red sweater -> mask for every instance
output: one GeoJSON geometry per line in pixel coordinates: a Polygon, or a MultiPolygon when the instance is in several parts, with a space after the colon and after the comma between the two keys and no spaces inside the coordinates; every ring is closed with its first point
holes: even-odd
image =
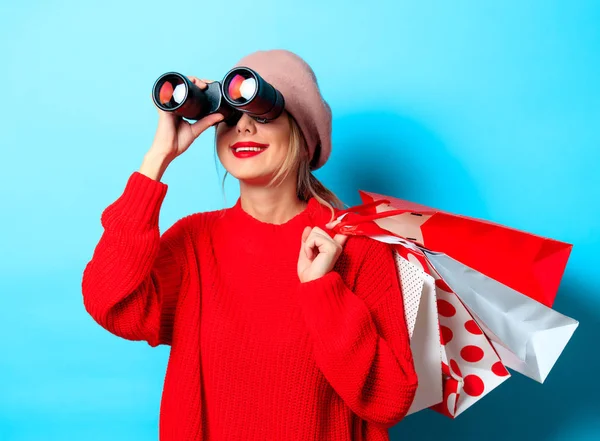
{"type": "Polygon", "coordinates": [[[296,271],[302,231],[305,226],[323,226],[330,218],[330,210],[311,197],[305,210],[282,225],[267,223],[257,220],[242,209],[240,199],[231,208],[192,214],[180,219],[160,236],[158,223],[160,207],[169,187],[136,171],[129,177],[123,194],[101,214],[103,233],[83,274],[82,287],[84,307],[97,323],[115,335],[130,340],[143,340],[153,347],[162,344],[171,346],[160,407],[159,434],[161,441],[215,440],[302,440],[388,440],[388,430],[406,415],[414,396],[417,383],[404,315],[402,297],[391,248],[367,237],[350,236],[333,270],[321,278],[301,284],[296,271]]]}

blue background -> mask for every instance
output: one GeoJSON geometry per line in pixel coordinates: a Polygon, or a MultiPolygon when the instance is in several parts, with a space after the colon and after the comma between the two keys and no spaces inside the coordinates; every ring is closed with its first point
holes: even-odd
{"type": "MultiPolygon", "coordinates": [[[[600,137],[600,1],[455,1],[287,2],[277,1],[245,2],[73,1],[3,2],[0,6],[0,82],[5,103],[0,110],[1,213],[0,222],[0,440],[148,440],[157,438],[159,405],[169,348],[122,340],[101,329],[84,310],[80,286],[82,272],[101,234],[100,216],[103,209],[120,195],[129,175],[138,168],[153,139],[158,116],[149,96],[154,79],[168,70],[218,80],[241,57],[257,49],[284,48],[297,52],[311,64],[334,114],[333,151],[329,162],[315,174],[348,205],[359,204],[358,189],[388,194],[459,213],[478,217],[575,244],[554,308],[582,323],[543,386],[517,374],[454,421],[428,410],[409,417],[389,431],[392,439],[535,440],[600,439],[597,335],[600,323],[598,267],[600,178],[598,174],[600,137]]],[[[221,192],[222,166],[215,160],[212,129],[171,165],[162,179],[170,186],[160,217],[161,232],[185,214],[231,206],[239,194],[237,180],[228,176],[225,201],[221,192]]]]}

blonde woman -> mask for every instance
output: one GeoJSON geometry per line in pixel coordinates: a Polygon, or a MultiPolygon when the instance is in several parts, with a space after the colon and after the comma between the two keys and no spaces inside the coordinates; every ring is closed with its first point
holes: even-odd
{"type": "MultiPolygon", "coordinates": [[[[224,123],[222,115],[212,114],[192,124],[160,110],[156,137],[139,170],[131,173],[122,195],[102,212],[103,234],[84,272],[82,286],[85,309],[103,327],[121,338],[171,346],[160,410],[159,436],[162,441],[203,440],[388,440],[388,430],[405,416],[414,398],[417,383],[403,310],[402,297],[391,248],[369,238],[327,233],[336,212],[344,207],[337,197],[311,174],[326,163],[331,151],[331,110],[322,97],[313,70],[301,57],[284,49],[253,52],[236,65],[252,68],[285,96],[285,110],[277,119],[263,124],[244,113],[236,123],[224,123]],[[194,213],[180,219],[160,236],[158,225],[159,211],[168,186],[160,180],[169,163],[182,154],[201,133],[216,124],[216,152],[226,171],[240,181],[240,197],[232,208],[194,213]]],[[[205,81],[189,77],[200,88],[208,87],[205,81]]]]}

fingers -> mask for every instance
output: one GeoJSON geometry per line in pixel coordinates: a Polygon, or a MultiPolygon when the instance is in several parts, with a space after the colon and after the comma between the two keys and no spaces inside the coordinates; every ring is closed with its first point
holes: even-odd
{"type": "Polygon", "coordinates": [[[213,113],[199,120],[191,125],[191,129],[194,136],[197,137],[203,132],[215,124],[223,120],[224,116],[220,113],[213,113]]]}
{"type": "Polygon", "coordinates": [[[322,250],[323,245],[325,245],[325,241],[323,237],[317,234],[311,232],[306,240],[303,245],[304,252],[309,260],[311,260],[315,257],[317,253],[315,253],[314,248],[316,247],[320,253],[324,250],[322,250]]]}
{"type": "Polygon", "coordinates": [[[303,244],[310,233],[311,232],[311,228],[310,226],[306,226],[303,231],[302,236],[302,242],[303,244]]]}
{"type": "Polygon", "coordinates": [[[201,89],[204,89],[208,87],[208,83],[211,81],[207,81],[201,80],[194,76],[187,76],[188,79],[190,79],[190,81],[201,89]]]}
{"type": "Polygon", "coordinates": [[[317,245],[316,244],[313,232],[313,228],[309,226],[306,226],[303,231],[302,236],[302,241],[300,249],[300,253],[304,253],[309,260],[312,260],[314,255],[313,247],[317,245]]]}
{"type": "Polygon", "coordinates": [[[349,236],[342,234],[336,234],[333,239],[336,242],[341,246],[343,247],[349,236]]]}
{"type": "Polygon", "coordinates": [[[324,237],[330,240],[331,240],[331,236],[325,231],[319,227],[313,227],[312,230],[313,233],[324,237]]]}
{"type": "Polygon", "coordinates": [[[342,234],[337,234],[338,240],[332,240],[331,236],[326,232],[322,229],[318,227],[313,227],[307,226],[304,230],[302,236],[302,242],[305,242],[310,235],[318,235],[322,237],[331,242],[338,242],[343,239],[338,236],[348,237],[342,234]]]}
{"type": "Polygon", "coordinates": [[[193,83],[201,89],[205,89],[208,85],[210,83],[214,82],[213,80],[201,79],[198,78],[194,76],[187,76],[193,83]]]}
{"type": "Polygon", "coordinates": [[[312,255],[312,250],[308,251],[307,252],[306,245],[306,241],[308,238],[310,234],[312,229],[310,226],[306,226],[303,231],[302,233],[300,251],[300,255],[304,254],[309,259],[311,259],[312,255]]]}
{"type": "Polygon", "coordinates": [[[308,258],[311,259],[315,256],[314,248],[316,247],[319,252],[326,252],[331,251],[336,252],[340,250],[347,239],[347,236],[342,234],[338,234],[332,239],[325,231],[318,227],[312,227],[308,226],[303,230],[302,237],[302,243],[301,250],[303,250],[308,258]]]}

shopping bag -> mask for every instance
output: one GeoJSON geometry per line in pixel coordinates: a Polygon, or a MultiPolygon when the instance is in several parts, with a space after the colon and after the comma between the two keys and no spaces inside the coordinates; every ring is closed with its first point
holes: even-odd
{"type": "Polygon", "coordinates": [[[564,315],[500,283],[444,254],[423,250],[428,261],[460,299],[491,341],[499,355],[504,365],[537,381],[543,383],[578,326],[578,321],[564,315]]]}
{"type": "Polygon", "coordinates": [[[447,284],[436,273],[436,292],[441,330],[443,355],[444,361],[442,367],[444,390],[443,402],[431,407],[435,411],[454,419],[461,414],[505,381],[509,379],[510,375],[487,338],[460,300],[447,284]]]}
{"type": "MultiPolygon", "coordinates": [[[[577,321],[552,310],[546,305],[531,298],[461,262],[435,250],[429,250],[419,243],[406,228],[410,228],[410,223],[400,222],[405,231],[399,233],[408,236],[408,240],[394,232],[384,229],[378,221],[393,218],[398,214],[397,210],[377,212],[375,206],[387,204],[388,200],[377,200],[349,209],[339,217],[340,223],[334,228],[338,231],[348,230],[348,234],[361,234],[386,236],[389,243],[396,241],[407,242],[413,247],[423,251],[428,261],[433,264],[442,276],[456,292],[491,342],[505,365],[539,382],[543,382],[556,362],[578,325],[577,321]]],[[[398,231],[397,225],[392,226],[393,230],[398,231]]]]}
{"type": "MultiPolygon", "coordinates": [[[[362,235],[365,230],[369,230],[367,237],[393,245],[401,279],[407,324],[410,333],[412,328],[411,348],[419,381],[417,393],[408,414],[421,410],[427,407],[451,418],[455,418],[509,378],[509,374],[487,338],[455,293],[444,283],[441,277],[427,260],[423,251],[412,243],[389,234],[377,226],[362,225],[360,229],[347,228],[340,232],[348,234],[351,229],[353,235],[362,235]],[[416,275],[425,278],[430,286],[435,279],[435,294],[428,296],[422,295],[419,307],[419,315],[429,300],[435,298],[436,323],[437,333],[429,329],[433,322],[423,320],[433,314],[434,308],[428,308],[429,314],[421,317],[423,322],[411,318],[412,305],[421,285],[414,282],[416,275]],[[411,276],[401,268],[410,264],[411,276]],[[420,339],[420,333],[426,334],[430,338],[420,339]]],[[[342,221],[346,214],[342,214],[338,219],[342,221]]]]}
{"type": "Polygon", "coordinates": [[[431,250],[442,252],[464,264],[550,307],[553,303],[572,248],[570,244],[528,233],[487,221],[450,213],[400,199],[365,191],[359,190],[363,205],[348,209],[348,220],[352,221],[357,214],[364,219],[371,219],[382,228],[431,250]],[[381,217],[372,216],[382,212],[381,217]]]}
{"type": "Polygon", "coordinates": [[[416,371],[419,382],[415,396],[407,414],[411,414],[429,407],[442,401],[442,378],[440,374],[441,367],[440,334],[434,279],[421,268],[409,259],[409,255],[401,245],[393,248],[394,256],[402,290],[405,317],[409,334],[411,350],[416,371]]]}

